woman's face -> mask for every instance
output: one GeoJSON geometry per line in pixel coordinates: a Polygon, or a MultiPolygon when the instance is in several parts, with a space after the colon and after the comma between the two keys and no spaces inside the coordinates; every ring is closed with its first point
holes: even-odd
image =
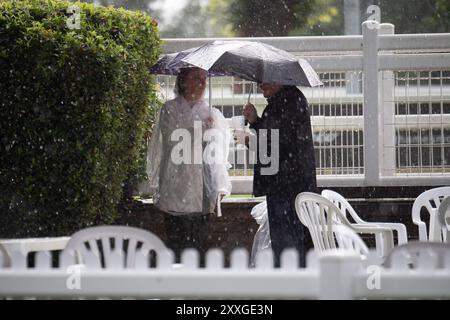
{"type": "Polygon", "coordinates": [[[196,68],[189,71],[183,82],[184,92],[183,96],[186,100],[191,101],[196,101],[200,100],[203,96],[205,90],[206,84],[207,72],[201,69],[196,68]]]}

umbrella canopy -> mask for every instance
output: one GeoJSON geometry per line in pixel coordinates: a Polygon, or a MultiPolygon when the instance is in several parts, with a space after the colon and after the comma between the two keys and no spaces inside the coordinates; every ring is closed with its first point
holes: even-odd
{"type": "MultiPolygon", "coordinates": [[[[194,48],[190,48],[185,50],[173,53],[167,54],[158,60],[157,63],[150,68],[150,73],[154,74],[167,75],[177,75],[181,68],[185,68],[194,67],[194,66],[181,60],[191,53],[200,48],[195,46],[194,48]]],[[[208,71],[209,76],[225,76],[226,74],[222,72],[215,72],[213,69],[208,71]]]]}
{"type": "MultiPolygon", "coordinates": [[[[260,83],[272,83],[286,85],[295,85],[312,87],[322,85],[318,75],[306,60],[300,59],[285,51],[263,43],[250,41],[215,41],[211,43],[203,45],[185,56],[180,61],[200,68],[213,73],[231,75],[260,83]]],[[[173,67],[177,63],[171,63],[173,67]]]]}
{"type": "Polygon", "coordinates": [[[236,76],[251,81],[262,83],[273,83],[285,85],[295,85],[312,87],[322,85],[318,75],[306,60],[300,59],[285,51],[263,43],[251,41],[216,41],[199,47],[189,49],[175,53],[169,54],[160,59],[150,70],[151,73],[159,74],[176,75],[181,68],[190,67],[198,67],[208,72],[210,76],[225,76],[223,75],[236,76]]]}
{"type": "Polygon", "coordinates": [[[158,60],[156,64],[151,67],[150,73],[154,74],[171,75],[177,75],[180,68],[187,67],[192,67],[186,63],[180,60],[185,57],[189,54],[198,49],[200,47],[195,47],[189,49],[178,52],[167,54],[158,60]]]}

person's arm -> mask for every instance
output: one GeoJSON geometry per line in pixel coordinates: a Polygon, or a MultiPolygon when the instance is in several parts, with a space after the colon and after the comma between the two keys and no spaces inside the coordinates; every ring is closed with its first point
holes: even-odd
{"type": "Polygon", "coordinates": [[[298,144],[292,143],[295,141],[300,141],[307,143],[306,139],[311,139],[310,134],[311,130],[311,126],[307,102],[308,101],[304,100],[299,102],[293,99],[286,102],[282,109],[282,125],[279,138],[280,148],[280,152],[297,158],[297,152],[302,152],[298,149],[298,144]]]}
{"type": "Polygon", "coordinates": [[[257,116],[257,117],[255,121],[256,122],[250,123],[248,124],[250,124],[249,127],[251,129],[257,130],[260,129],[261,117],[257,116]]]}

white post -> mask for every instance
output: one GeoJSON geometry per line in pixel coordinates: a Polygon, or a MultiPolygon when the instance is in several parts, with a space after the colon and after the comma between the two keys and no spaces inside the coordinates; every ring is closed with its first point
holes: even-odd
{"type": "MultiPolygon", "coordinates": [[[[395,133],[395,123],[394,119],[395,115],[395,104],[394,100],[395,96],[394,92],[395,88],[394,71],[382,71],[380,77],[379,83],[381,90],[380,113],[382,122],[380,126],[383,130],[381,132],[383,137],[380,141],[380,151],[379,160],[381,168],[381,177],[390,176],[394,176],[396,172],[396,156],[395,133]]],[[[394,34],[394,24],[384,23],[380,25],[379,35],[390,35],[394,34]]]]}
{"type": "MultiPolygon", "coordinates": [[[[344,0],[344,31],[345,35],[361,35],[360,25],[361,27],[360,16],[360,5],[359,0],[344,0]]],[[[357,94],[361,93],[360,78],[360,74],[355,72],[346,72],[346,87],[347,93],[353,94],[357,94]]]]}
{"type": "Polygon", "coordinates": [[[324,300],[349,300],[353,298],[353,282],[354,276],[362,269],[362,264],[360,255],[353,251],[333,250],[329,250],[329,251],[322,253],[319,258],[320,278],[319,299],[324,300]]]}
{"type": "Polygon", "coordinates": [[[381,133],[379,126],[379,99],[378,76],[379,67],[378,54],[378,37],[379,23],[372,20],[366,21],[362,24],[363,42],[363,87],[364,103],[363,107],[364,119],[364,161],[365,185],[370,186],[375,186],[379,184],[380,171],[379,158],[379,137],[381,133]]]}

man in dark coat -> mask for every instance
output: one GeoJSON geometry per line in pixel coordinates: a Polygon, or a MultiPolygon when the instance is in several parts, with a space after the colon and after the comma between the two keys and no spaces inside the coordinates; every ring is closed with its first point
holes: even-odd
{"type": "MultiPolygon", "coordinates": [[[[279,266],[281,252],[287,248],[296,248],[299,252],[301,265],[304,266],[306,252],[313,247],[308,229],[302,224],[297,216],[295,208],[295,197],[302,192],[317,192],[314,151],[310,118],[307,101],[304,95],[297,87],[263,83],[259,85],[268,103],[261,117],[257,116],[256,109],[252,104],[248,104],[244,107],[243,114],[250,124],[250,128],[255,130],[259,139],[265,128],[267,132],[268,144],[267,151],[272,153],[270,157],[276,155],[276,146],[279,151],[279,167],[277,173],[266,174],[264,170],[272,164],[263,164],[257,151],[257,162],[254,169],[253,195],[258,196],[266,195],[272,249],[274,253],[275,265],[279,266]],[[279,142],[277,147],[274,141],[270,142],[271,135],[270,130],[277,129],[279,134],[279,142]]],[[[258,149],[262,146],[258,138],[258,149]]]]}

